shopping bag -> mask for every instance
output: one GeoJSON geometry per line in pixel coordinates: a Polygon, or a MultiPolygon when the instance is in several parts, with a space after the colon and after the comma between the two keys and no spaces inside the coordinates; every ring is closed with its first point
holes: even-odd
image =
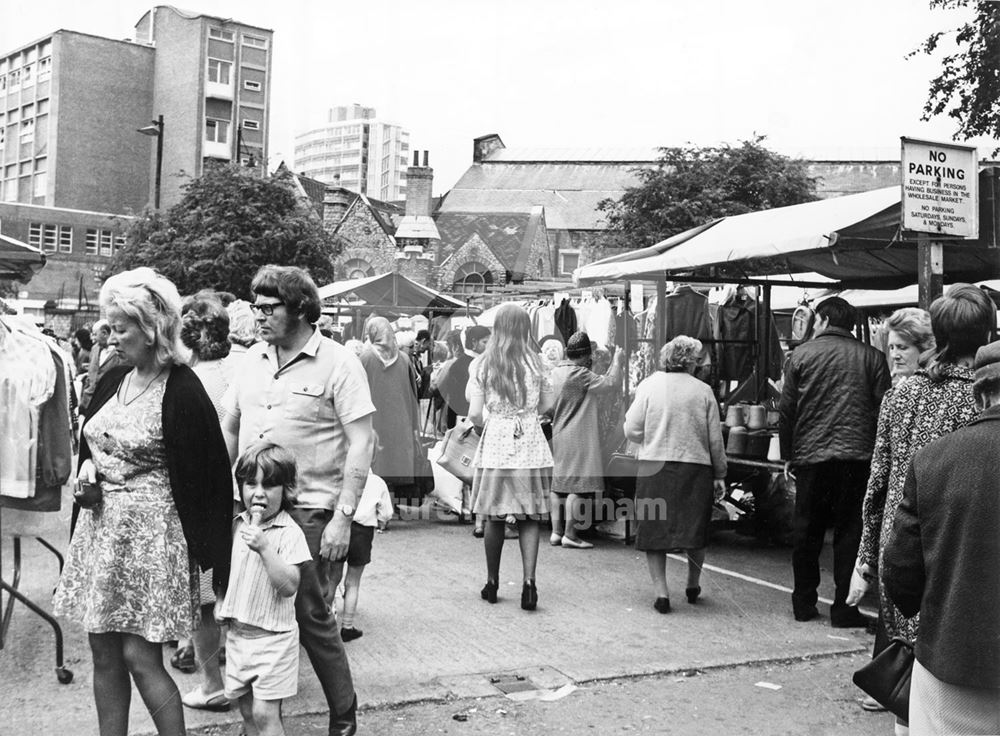
{"type": "Polygon", "coordinates": [[[436,463],[467,484],[472,484],[474,472],[473,462],[480,439],[473,424],[466,418],[458,420],[455,426],[446,432],[441,454],[436,463]]]}

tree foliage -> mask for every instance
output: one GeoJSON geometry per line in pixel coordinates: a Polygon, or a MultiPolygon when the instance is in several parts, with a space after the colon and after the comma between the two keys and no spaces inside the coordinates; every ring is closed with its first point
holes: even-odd
{"type": "Polygon", "coordinates": [[[162,214],[148,209],[130,225],[124,247],[118,250],[108,268],[108,274],[140,266],[150,266],[173,281],[182,293],[193,293],[204,288],[231,292],[246,297],[253,274],[264,264],[294,265],[307,269],[319,284],[334,280],[333,260],[340,248],[324,229],[320,218],[301,200],[292,186],[291,174],[285,170],[265,179],[239,166],[213,166],[187,184],[181,201],[162,214]]]}
{"type": "Polygon", "coordinates": [[[930,7],[945,10],[973,7],[973,18],[958,27],[930,35],[909,57],[919,54],[936,55],[943,39],[953,38],[956,50],[943,56],[941,73],[930,82],[928,97],[923,110],[922,120],[943,114],[955,120],[958,126],[955,138],[967,139],[978,136],[1000,136],[1000,3],[989,1],[957,0],[930,0],[930,7]]]}
{"type": "Polygon", "coordinates": [[[640,185],[628,188],[619,200],[605,199],[598,204],[598,210],[605,213],[609,229],[624,247],[643,247],[720,217],[800,203],[815,200],[815,180],[809,177],[805,163],[773,152],[764,147],[765,136],[755,136],[752,140],[740,142],[736,147],[726,144],[716,147],[663,147],[656,167],[634,169],[640,185]]]}

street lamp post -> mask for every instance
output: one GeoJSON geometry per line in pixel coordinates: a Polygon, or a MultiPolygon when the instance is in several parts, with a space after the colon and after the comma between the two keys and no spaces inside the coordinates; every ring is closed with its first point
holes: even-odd
{"type": "Polygon", "coordinates": [[[156,151],[155,181],[154,188],[154,209],[159,210],[160,206],[161,182],[163,151],[163,146],[164,124],[163,115],[159,115],[157,120],[151,122],[151,124],[137,130],[137,132],[157,138],[156,151]]]}

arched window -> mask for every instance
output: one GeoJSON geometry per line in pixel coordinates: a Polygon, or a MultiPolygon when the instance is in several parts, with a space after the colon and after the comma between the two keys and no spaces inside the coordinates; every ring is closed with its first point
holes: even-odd
{"type": "Polygon", "coordinates": [[[467,294],[471,295],[484,293],[488,287],[493,284],[493,275],[486,265],[475,261],[464,264],[455,273],[453,285],[453,289],[456,294],[467,294]]]}
{"type": "Polygon", "coordinates": [[[542,258],[538,258],[536,276],[537,277],[541,277],[544,273],[544,262],[542,258]]]}
{"type": "Polygon", "coordinates": [[[365,259],[350,259],[343,264],[343,271],[346,279],[353,279],[369,277],[375,275],[375,270],[365,259]]]}

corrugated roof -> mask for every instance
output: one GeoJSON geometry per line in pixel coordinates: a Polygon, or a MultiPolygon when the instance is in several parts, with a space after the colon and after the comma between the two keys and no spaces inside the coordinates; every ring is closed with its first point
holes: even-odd
{"type": "Polygon", "coordinates": [[[499,162],[565,162],[569,163],[592,162],[620,162],[653,163],[659,159],[659,151],[654,147],[624,147],[620,148],[600,147],[562,148],[546,147],[538,148],[499,148],[487,156],[485,160],[490,163],[499,162]]]}
{"type": "Polygon", "coordinates": [[[488,163],[471,166],[444,199],[439,212],[464,212],[529,213],[534,206],[544,206],[547,228],[557,230],[592,230],[605,228],[603,214],[596,210],[597,203],[606,198],[619,199],[627,187],[638,184],[634,163],[488,163]]]}

